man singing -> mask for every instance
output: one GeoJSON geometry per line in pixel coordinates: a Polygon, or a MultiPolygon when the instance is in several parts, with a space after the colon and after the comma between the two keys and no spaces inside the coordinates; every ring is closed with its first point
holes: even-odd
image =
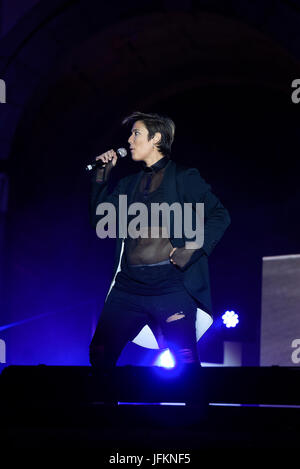
{"type": "Polygon", "coordinates": [[[92,183],[91,218],[94,227],[102,217],[96,214],[97,206],[104,202],[111,202],[118,212],[120,195],[127,195],[128,205],[137,202],[145,204],[150,214],[153,204],[167,203],[169,207],[176,202],[184,209],[184,203],[191,203],[195,214],[196,204],[204,204],[204,243],[199,247],[194,239],[187,239],[184,231],[181,237],[176,236],[171,223],[169,227],[164,225],[164,218],[160,219],[157,226],[142,225],[139,237],[130,236],[130,229],[126,238],[117,237],[113,281],[104,305],[97,327],[90,345],[90,362],[97,369],[107,369],[114,367],[123,348],[129,340],[133,340],[145,325],[149,325],[153,331],[160,331],[165,344],[174,356],[176,362],[182,364],[200,364],[197,349],[196,327],[197,311],[201,310],[212,316],[208,264],[208,257],[223,235],[230,222],[230,215],[200,175],[197,169],[180,166],[171,160],[171,146],[174,138],[175,128],[174,122],[169,118],[155,114],[136,112],[124,119],[123,123],[132,129],[128,140],[133,161],[142,163],[141,171],[121,179],[114,190],[109,189],[109,177],[118,160],[117,155],[112,149],[95,158],[106,164],[104,168],[97,169],[92,183]]]}

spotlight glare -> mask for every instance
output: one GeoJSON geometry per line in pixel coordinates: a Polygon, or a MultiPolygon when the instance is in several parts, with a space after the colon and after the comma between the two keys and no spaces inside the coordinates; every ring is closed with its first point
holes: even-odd
{"type": "Polygon", "coordinates": [[[169,369],[175,367],[175,362],[174,358],[169,349],[168,349],[164,351],[158,356],[158,357],[155,363],[156,366],[158,366],[169,369]]]}
{"type": "Polygon", "coordinates": [[[239,323],[238,314],[233,311],[226,311],[222,316],[222,317],[223,322],[227,328],[234,327],[239,323]]]}

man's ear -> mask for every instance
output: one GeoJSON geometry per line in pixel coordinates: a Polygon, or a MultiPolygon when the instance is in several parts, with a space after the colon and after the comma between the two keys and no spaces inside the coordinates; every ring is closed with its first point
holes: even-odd
{"type": "Polygon", "coordinates": [[[160,132],[156,132],[153,138],[154,143],[156,144],[160,142],[161,140],[161,134],[160,132]]]}

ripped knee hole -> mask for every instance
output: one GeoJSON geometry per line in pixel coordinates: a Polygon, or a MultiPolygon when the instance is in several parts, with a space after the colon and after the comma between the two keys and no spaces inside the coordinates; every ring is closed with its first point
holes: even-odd
{"type": "Polygon", "coordinates": [[[183,318],[184,316],[185,318],[185,314],[181,313],[176,313],[172,315],[166,319],[166,322],[172,322],[183,318]]]}

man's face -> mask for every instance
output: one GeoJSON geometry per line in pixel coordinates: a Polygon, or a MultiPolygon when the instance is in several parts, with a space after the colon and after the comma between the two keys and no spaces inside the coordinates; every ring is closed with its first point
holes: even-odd
{"type": "Polygon", "coordinates": [[[130,147],[132,158],[135,161],[146,161],[149,157],[153,151],[153,147],[154,141],[153,139],[148,140],[148,131],[143,122],[142,121],[138,121],[134,123],[131,131],[131,135],[128,140],[130,147]]]}

